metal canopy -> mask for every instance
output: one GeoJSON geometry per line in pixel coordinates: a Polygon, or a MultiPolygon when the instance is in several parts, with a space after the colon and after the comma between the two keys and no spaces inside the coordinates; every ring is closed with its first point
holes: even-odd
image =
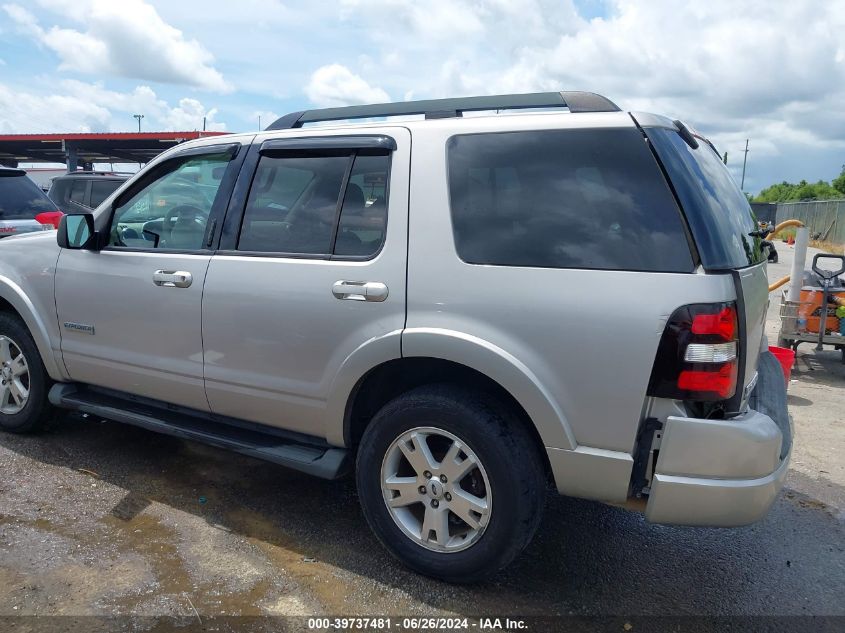
{"type": "Polygon", "coordinates": [[[617,112],[621,109],[607,98],[594,93],[572,91],[467,97],[339,107],[293,112],[279,118],[265,129],[274,130],[297,128],[309,123],[366,118],[377,118],[395,116],[424,115],[428,119],[458,117],[464,112],[475,111],[525,109],[568,108],[571,113],[590,112],[617,112]]]}
{"type": "Polygon", "coordinates": [[[185,132],[100,133],[34,134],[12,134],[0,135],[0,164],[15,166],[20,163],[33,162],[64,163],[75,170],[77,165],[89,165],[95,162],[131,162],[146,163],[163,151],[184,141],[209,136],[217,136],[220,132],[185,132]]]}

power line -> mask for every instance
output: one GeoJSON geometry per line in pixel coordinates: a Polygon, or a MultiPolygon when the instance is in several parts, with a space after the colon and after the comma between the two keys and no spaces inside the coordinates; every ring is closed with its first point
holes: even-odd
{"type": "Polygon", "coordinates": [[[742,173],[741,186],[741,190],[744,190],[744,181],[746,172],[747,156],[749,149],[749,139],[746,139],[746,144],[744,152],[743,168],[742,173]]]}

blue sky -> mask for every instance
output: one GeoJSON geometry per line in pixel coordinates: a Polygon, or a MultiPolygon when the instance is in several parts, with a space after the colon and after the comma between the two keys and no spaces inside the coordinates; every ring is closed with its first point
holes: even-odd
{"type": "Polygon", "coordinates": [[[249,131],[288,111],[317,106],[477,94],[573,89],[604,93],[625,109],[655,111],[690,122],[729,153],[729,165],[738,177],[745,139],[752,139],[746,189],[753,192],[774,181],[834,178],[845,160],[845,1],[772,3],[759,0],[682,3],[659,0],[342,0],[331,2],[244,0],[234,2],[131,0],[0,0],[0,133],[74,131],[127,131],[138,128],[133,113],[144,113],[143,129],[198,129],[205,115],[210,130],[249,131]]]}

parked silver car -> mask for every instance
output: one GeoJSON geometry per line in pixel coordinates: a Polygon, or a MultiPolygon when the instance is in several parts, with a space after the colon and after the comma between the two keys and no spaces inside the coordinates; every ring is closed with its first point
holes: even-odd
{"type": "Polygon", "coordinates": [[[354,469],[364,514],[381,542],[404,563],[425,574],[461,583],[487,577],[510,562],[530,541],[540,521],[547,481],[561,493],[642,509],[650,522],[736,527],[764,516],[783,483],[792,443],[783,378],[764,341],[763,322],[768,300],[765,261],[752,212],[711,145],[682,123],[651,114],[627,113],[597,94],[567,92],[439,100],[297,112],[281,118],[266,131],[187,142],[162,154],[90,214],[66,215],[56,238],[44,235],[3,240],[0,249],[1,427],[12,432],[36,431],[50,415],[51,406],[75,410],[227,448],[326,478],[337,478],[354,469]]]}

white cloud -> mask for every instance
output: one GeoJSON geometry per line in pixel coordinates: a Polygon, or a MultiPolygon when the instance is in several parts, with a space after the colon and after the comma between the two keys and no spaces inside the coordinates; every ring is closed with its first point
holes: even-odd
{"type": "Polygon", "coordinates": [[[43,96],[15,90],[0,83],[0,132],[5,134],[18,133],[67,131],[76,132],[104,131],[108,125],[110,114],[109,110],[86,99],[80,99],[73,96],[56,94],[43,96]]]}
{"type": "Polygon", "coordinates": [[[213,57],[196,39],[186,39],[183,33],[163,20],[154,7],[141,0],[124,0],[120,3],[109,0],[81,0],[73,2],[50,0],[41,2],[66,18],[80,22],[81,30],[56,26],[44,28],[30,11],[16,4],[5,4],[3,9],[22,31],[34,38],[40,45],[54,51],[60,59],[59,69],[81,73],[116,76],[164,83],[181,84],[218,92],[228,92],[233,88],[213,66],[213,57]]]}
{"type": "MultiPolygon", "coordinates": [[[[236,3],[210,3],[205,0],[0,0],[0,35],[5,61],[0,82],[22,88],[46,110],[18,119],[28,130],[38,122],[57,121],[56,128],[133,129],[132,111],[145,112],[144,127],[203,123],[197,106],[179,103],[182,97],[199,99],[206,111],[240,129],[265,127],[278,113],[307,107],[306,98],[318,106],[467,95],[552,90],[590,90],[607,95],[624,109],[655,111],[687,120],[730,153],[729,166],[740,169],[745,138],[751,138],[747,187],[759,189],[773,181],[835,177],[845,157],[845,0],[772,2],[768,0],[714,0],[680,3],[675,0],[343,0],[332,2],[297,0],[240,0],[236,3]],[[230,88],[228,80],[237,84],[239,93],[212,99],[186,90],[185,86],[223,92],[230,88]],[[94,80],[75,91],[59,80],[63,77],[84,78],[90,72],[94,80]],[[43,49],[23,58],[21,40],[28,38],[43,49]],[[43,63],[53,57],[66,70],[47,74],[43,63]],[[577,9],[587,5],[589,13],[606,15],[588,20],[577,9]],[[55,105],[60,98],[76,98],[75,107],[55,105]],[[110,83],[115,76],[136,80],[110,83]],[[178,88],[165,87],[152,82],[169,82],[178,88]]],[[[2,106],[0,121],[10,120],[10,111],[2,106]]]]}
{"type": "Polygon", "coordinates": [[[319,68],[312,74],[308,83],[305,88],[305,93],[311,102],[318,107],[331,107],[355,104],[374,103],[391,101],[389,95],[381,88],[372,86],[361,77],[340,64],[330,64],[319,68]]]}
{"type": "MultiPolygon", "coordinates": [[[[412,31],[427,42],[434,43],[449,42],[453,44],[466,37],[485,32],[485,11],[479,11],[472,3],[449,0],[430,0],[426,2],[410,2],[403,0],[342,0],[341,4],[344,8],[344,15],[365,11],[367,15],[396,22],[401,28],[412,31]]],[[[391,31],[384,31],[382,35],[386,37],[392,37],[391,31]]],[[[504,1],[496,4],[508,5],[504,1]]]]}
{"type": "Polygon", "coordinates": [[[28,10],[18,5],[10,4],[5,4],[2,8],[13,21],[17,24],[21,31],[34,35],[40,35],[42,32],[38,25],[36,17],[28,10]]]}
{"type": "Polygon", "coordinates": [[[170,130],[201,130],[204,118],[207,131],[225,131],[225,124],[215,122],[214,119],[219,111],[215,108],[206,109],[201,102],[192,98],[181,98],[177,107],[166,110],[161,117],[163,124],[163,129],[170,130]]]}
{"type": "MultiPolygon", "coordinates": [[[[796,0],[786,3],[752,0],[740,3],[730,0],[679,3],[672,0],[609,0],[607,17],[584,20],[571,0],[448,0],[422,4],[387,0],[343,0],[344,18],[352,28],[378,22],[378,29],[356,29],[365,34],[372,49],[358,59],[363,70],[393,94],[413,94],[415,98],[553,90],[587,90],[604,94],[627,110],[649,110],[685,119],[715,140],[719,148],[737,158],[746,138],[752,138],[752,158],[768,157],[797,166],[801,152],[840,151],[845,147],[845,90],[845,0],[820,3],[796,0]]],[[[832,168],[838,170],[841,157],[832,168]]]]}
{"type": "Polygon", "coordinates": [[[219,111],[215,108],[207,108],[195,98],[182,98],[175,107],[162,99],[148,86],[138,86],[129,92],[119,92],[106,89],[100,84],[91,84],[73,80],[65,80],[58,85],[59,91],[53,94],[38,94],[14,89],[0,82],[0,133],[27,133],[132,131],[138,123],[131,116],[136,113],[144,114],[143,125],[147,131],[186,131],[201,130],[205,116],[207,130],[226,131],[226,124],[216,120],[219,111]]]}

